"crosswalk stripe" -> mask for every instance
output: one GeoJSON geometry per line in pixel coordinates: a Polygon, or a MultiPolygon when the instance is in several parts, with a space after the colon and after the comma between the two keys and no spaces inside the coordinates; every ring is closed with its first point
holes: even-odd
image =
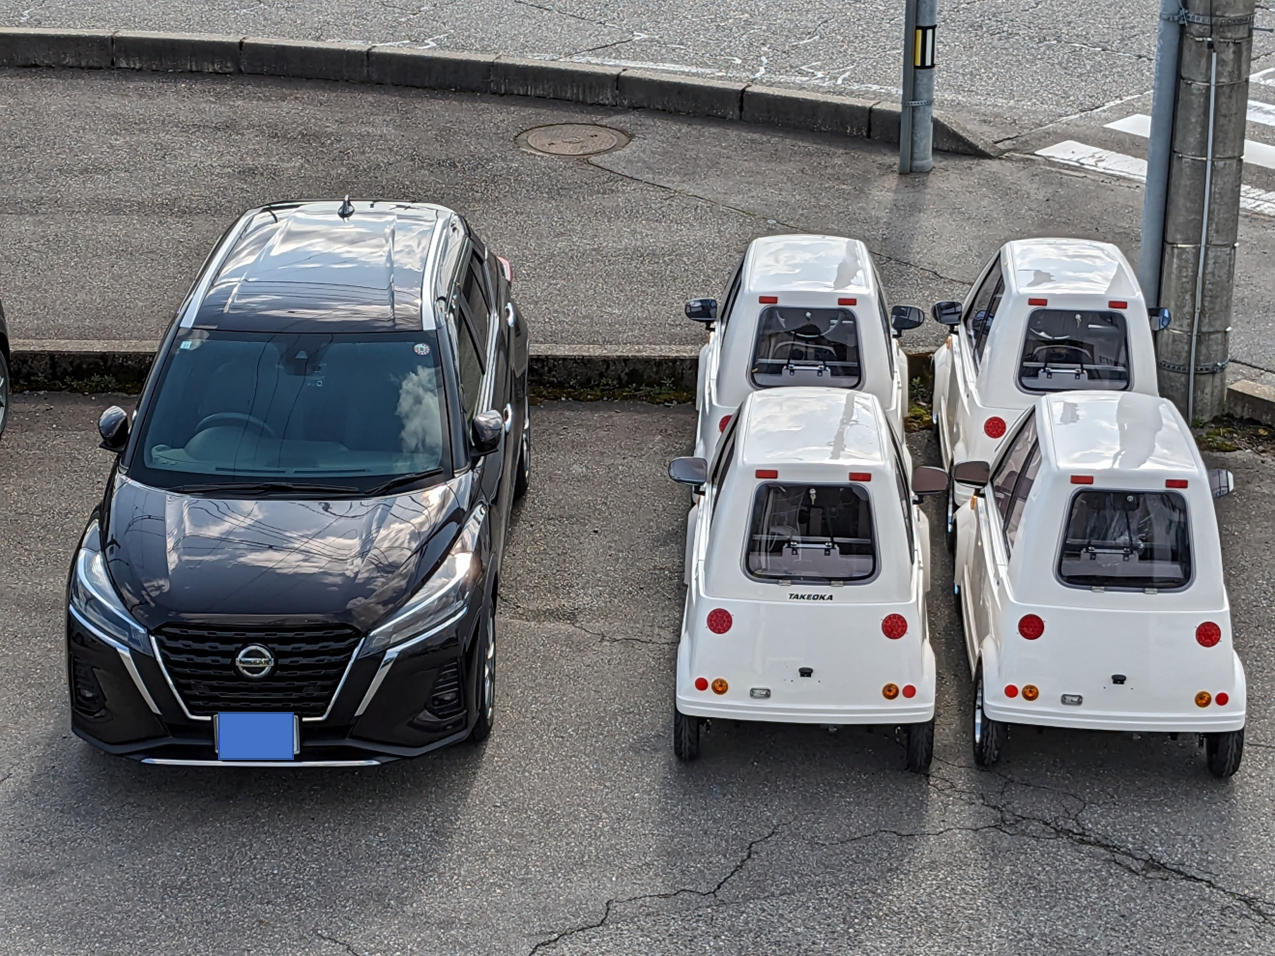
{"type": "Polygon", "coordinates": [[[1270,126],[1275,126],[1275,107],[1265,103],[1250,100],[1248,104],[1247,118],[1249,122],[1270,126]]]}
{"type": "MultiPolygon", "coordinates": [[[[1144,182],[1146,178],[1146,161],[1135,157],[1069,140],[1036,151],[1036,155],[1064,164],[1092,170],[1127,179],[1144,182]]],[[[1275,191],[1262,190],[1248,185],[1241,185],[1240,205],[1243,209],[1275,217],[1275,191]]]]}
{"type": "MultiPolygon", "coordinates": [[[[1245,140],[1244,160],[1246,164],[1257,165],[1267,168],[1275,169],[1275,147],[1251,140],[1245,140]]],[[[1151,117],[1144,114],[1135,114],[1107,124],[1104,127],[1146,138],[1150,136],[1151,117]]],[[[1275,126],[1275,110],[1273,110],[1270,122],[1275,126]]],[[[1252,108],[1254,104],[1250,103],[1250,119],[1253,112],[1252,108]]]]}

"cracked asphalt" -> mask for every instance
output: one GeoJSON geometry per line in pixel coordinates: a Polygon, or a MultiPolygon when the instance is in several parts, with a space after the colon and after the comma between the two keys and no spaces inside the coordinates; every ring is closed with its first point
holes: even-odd
{"type": "MultiPolygon", "coordinates": [[[[905,772],[902,747],[890,731],[719,723],[707,734],[699,763],[679,766],[670,747],[673,664],[682,605],[681,566],[686,494],[664,478],[665,461],[689,450],[695,421],[689,406],[547,403],[532,410],[537,458],[532,490],[514,520],[498,626],[498,725],[485,747],[459,747],[373,770],[233,771],[147,767],[101,754],[68,733],[61,641],[65,575],[77,535],[109,469],[93,428],[100,409],[127,396],[18,395],[0,454],[0,648],[8,665],[0,702],[0,923],[5,954],[531,954],[1180,954],[1275,951],[1275,795],[1271,695],[1275,677],[1271,538],[1275,461],[1247,452],[1214,457],[1236,474],[1236,495],[1218,502],[1238,650],[1247,665],[1251,708],[1244,768],[1229,784],[1209,777],[1194,739],[1019,729],[994,773],[973,768],[966,711],[971,692],[958,625],[942,592],[951,567],[938,537],[931,622],[939,675],[936,759],[928,778],[905,772]]],[[[928,433],[910,436],[918,462],[935,457],[928,433]]]]}
{"type": "MultiPolygon", "coordinates": [[[[892,302],[919,304],[960,297],[999,245],[1013,237],[1060,235],[1115,241],[1136,263],[1141,221],[1141,188],[1127,181],[1090,175],[1021,156],[989,161],[946,155],[931,175],[900,178],[892,149],[863,141],[793,135],[744,125],[544,101],[258,78],[0,69],[0,290],[13,336],[20,339],[156,339],[164,329],[217,238],[244,210],[265,202],[346,195],[438,201],[461,211],[495,250],[514,260],[515,292],[540,344],[636,347],[702,343],[702,329],[682,315],[686,298],[718,294],[748,242],[760,235],[800,231],[858,236],[874,251],[892,302]],[[607,124],[633,137],[624,149],[581,160],[530,154],[516,146],[517,134],[532,127],[562,122],[607,124]]],[[[1275,372],[1269,303],[1275,296],[1275,235],[1265,217],[1243,214],[1237,261],[1232,355],[1238,362],[1275,372]]],[[[904,339],[910,351],[936,347],[945,331],[931,322],[904,339]]]]}
{"type": "MultiPolygon", "coordinates": [[[[591,0],[290,0],[266,3],[261,0],[0,0],[0,24],[11,26],[173,31],[341,40],[634,66],[878,98],[899,98],[904,4],[899,0],[731,0],[706,6],[659,0],[622,4],[591,0]]],[[[947,0],[939,6],[937,104],[995,139],[1005,139],[1151,89],[1159,0],[1130,0],[1101,6],[1082,0],[947,0]]],[[[1275,37],[1258,32],[1254,49],[1254,70],[1275,63],[1275,37]]],[[[1274,25],[1269,12],[1259,4],[1259,25],[1274,25]]]]}

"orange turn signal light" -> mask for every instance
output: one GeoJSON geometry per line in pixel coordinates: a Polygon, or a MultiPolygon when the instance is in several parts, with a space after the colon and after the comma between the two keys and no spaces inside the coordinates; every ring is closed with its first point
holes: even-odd
{"type": "Polygon", "coordinates": [[[897,684],[893,683],[887,683],[882,690],[883,695],[886,699],[891,700],[895,699],[899,694],[900,690],[897,684]]]}
{"type": "Polygon", "coordinates": [[[1035,701],[1039,696],[1039,689],[1034,685],[1029,684],[1023,686],[1022,691],[1023,698],[1028,701],[1035,701]]]}
{"type": "Polygon", "coordinates": [[[726,693],[728,689],[728,682],[724,679],[719,677],[713,680],[711,684],[711,689],[715,694],[722,695],[726,693]]]}
{"type": "Polygon", "coordinates": [[[1207,707],[1212,702],[1212,695],[1206,691],[1200,691],[1195,696],[1194,700],[1196,705],[1201,708],[1207,707]]]}

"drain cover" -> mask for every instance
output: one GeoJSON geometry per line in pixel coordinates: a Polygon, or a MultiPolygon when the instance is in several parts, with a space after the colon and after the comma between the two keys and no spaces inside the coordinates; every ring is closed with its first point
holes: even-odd
{"type": "Polygon", "coordinates": [[[557,124],[530,129],[517,136],[517,143],[524,148],[544,155],[580,157],[602,154],[628,145],[629,136],[612,128],[590,124],[557,124]]]}

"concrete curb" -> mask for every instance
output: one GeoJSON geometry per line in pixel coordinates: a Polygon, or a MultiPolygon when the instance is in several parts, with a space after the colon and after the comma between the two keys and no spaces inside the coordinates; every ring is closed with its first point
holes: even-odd
{"type": "MultiPolygon", "coordinates": [[[[900,111],[897,104],[665,73],[562,61],[451,53],[391,46],[186,34],[0,28],[0,67],[27,68],[41,67],[261,75],[399,86],[411,88],[536,97],[584,104],[655,110],[677,114],[745,122],[800,132],[833,134],[897,144],[900,111]]],[[[934,147],[941,151],[986,158],[999,157],[1004,151],[942,115],[935,115],[934,147]]]]}

